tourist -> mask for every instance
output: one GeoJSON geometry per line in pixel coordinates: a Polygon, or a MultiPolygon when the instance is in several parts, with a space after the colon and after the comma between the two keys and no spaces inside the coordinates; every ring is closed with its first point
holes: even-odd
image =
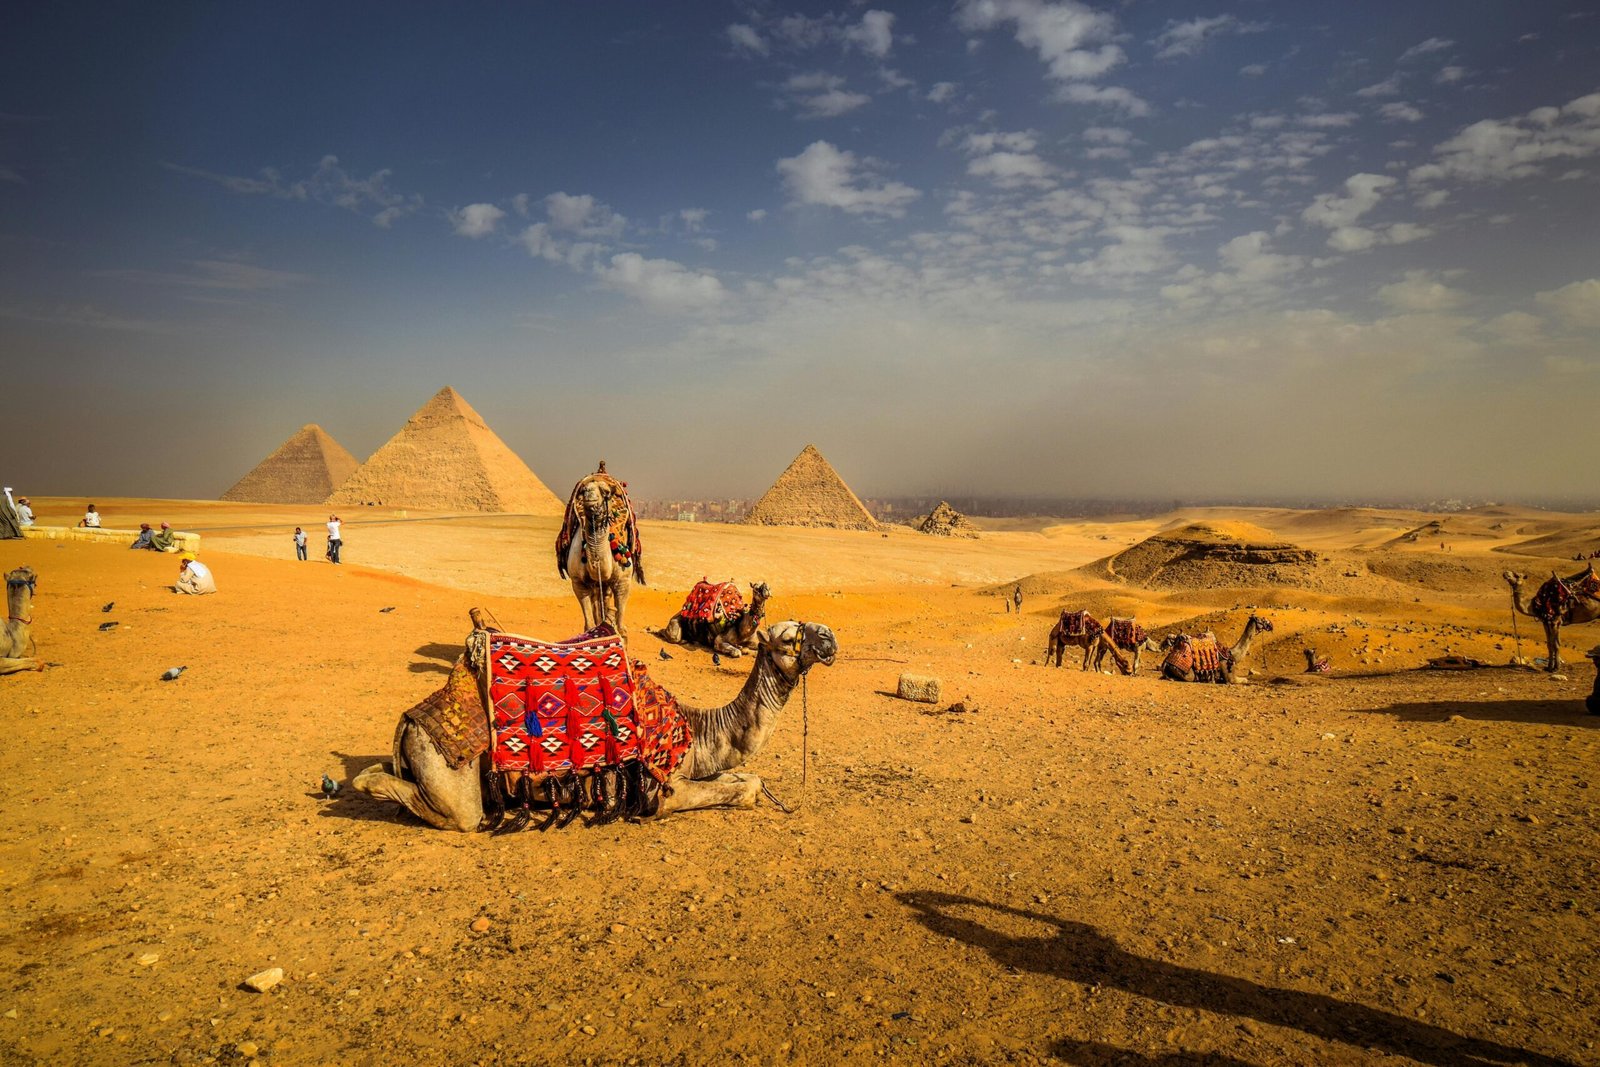
{"type": "Polygon", "coordinates": [[[293,538],[298,560],[303,561],[307,560],[307,537],[302,528],[295,527],[293,538]]]}
{"type": "Polygon", "coordinates": [[[25,497],[18,497],[16,501],[16,509],[21,527],[32,527],[35,523],[35,517],[29,499],[25,497]]]}
{"type": "Polygon", "coordinates": [[[176,541],[176,537],[167,522],[161,522],[160,530],[152,535],[149,547],[155,550],[165,552],[173,552],[178,551],[179,547],[176,541]]]}
{"type": "Polygon", "coordinates": [[[1022,591],[1019,582],[1014,589],[1013,600],[1017,613],[1020,614],[1023,598],[1022,591]]]}
{"type": "Polygon", "coordinates": [[[342,545],[341,528],[341,521],[337,515],[330,515],[327,525],[328,534],[327,551],[327,557],[329,561],[336,565],[340,563],[340,554],[342,545]]]}
{"type": "Polygon", "coordinates": [[[173,588],[175,592],[196,595],[215,593],[217,589],[210,570],[196,559],[193,553],[185,552],[180,557],[180,568],[178,580],[173,588]]]}
{"type": "Polygon", "coordinates": [[[81,528],[99,529],[101,526],[101,519],[96,507],[94,504],[88,504],[87,508],[84,516],[77,525],[81,528]]]}
{"type": "Polygon", "coordinates": [[[152,544],[153,532],[149,523],[142,523],[140,526],[140,533],[135,541],[130,545],[130,549],[153,549],[154,545],[152,544]]]}

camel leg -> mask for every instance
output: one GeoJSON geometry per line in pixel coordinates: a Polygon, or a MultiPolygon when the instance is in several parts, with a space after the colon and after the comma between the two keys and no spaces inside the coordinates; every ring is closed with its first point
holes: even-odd
{"type": "Polygon", "coordinates": [[[657,818],[673,812],[721,808],[749,809],[754,807],[761,788],[761,780],[757,775],[735,772],[725,772],[708,779],[693,780],[673,779],[673,794],[662,799],[657,818]]]}
{"type": "Polygon", "coordinates": [[[631,575],[625,572],[617,572],[611,585],[611,595],[614,605],[614,624],[619,635],[626,639],[627,633],[624,621],[625,610],[628,598],[631,591],[631,575]]]}
{"type": "Polygon", "coordinates": [[[1546,623],[1544,627],[1547,643],[1547,660],[1546,671],[1553,673],[1561,670],[1559,637],[1560,629],[1560,623],[1546,623]]]}
{"type": "Polygon", "coordinates": [[[43,667],[37,660],[29,658],[0,658],[0,675],[32,670],[39,670],[43,667]]]}
{"type": "Polygon", "coordinates": [[[397,731],[395,768],[408,770],[415,778],[415,782],[392,774],[381,764],[374,764],[356,776],[351,783],[354,788],[371,796],[399,803],[428,824],[440,829],[472,832],[478,829],[484,817],[478,764],[476,760],[452,771],[437,748],[424,732],[405,723],[397,731]]]}
{"type": "Polygon", "coordinates": [[[670,620],[662,634],[662,640],[676,645],[683,643],[682,619],[680,615],[675,615],[670,620]]]}
{"type": "Polygon", "coordinates": [[[722,655],[736,658],[742,656],[744,652],[743,648],[729,640],[727,634],[718,634],[713,636],[712,643],[713,650],[722,655]]]}
{"type": "Polygon", "coordinates": [[[1081,669],[1085,671],[1089,670],[1089,665],[1091,654],[1094,648],[1095,642],[1091,641],[1086,641],[1083,645],[1084,653],[1083,661],[1081,669]]]}

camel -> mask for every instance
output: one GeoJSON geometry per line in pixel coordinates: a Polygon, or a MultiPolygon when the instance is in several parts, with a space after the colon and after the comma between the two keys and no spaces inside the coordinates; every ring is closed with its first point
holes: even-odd
{"type": "MultiPolygon", "coordinates": [[[[800,680],[815,664],[832,665],[839,649],[832,631],[822,624],[785,621],[758,632],[759,651],[740,693],[719,709],[700,709],[680,702],[679,709],[693,730],[691,746],[667,782],[655,819],[676,812],[714,808],[752,808],[763,787],[759,776],[733,771],[758,753],[773,732],[780,713],[800,680]]],[[[381,763],[372,765],[355,777],[351,785],[367,795],[398,802],[433,827],[464,832],[478,831],[485,820],[484,798],[490,772],[487,752],[453,770],[429,735],[403,715],[395,734],[392,772],[381,763]]]]}
{"type": "Polygon", "coordinates": [[[1553,574],[1539,589],[1531,600],[1524,600],[1522,589],[1527,575],[1507,570],[1502,575],[1510,586],[1514,612],[1538,618],[1543,626],[1547,644],[1546,671],[1553,673],[1561,670],[1559,634],[1562,625],[1580,625],[1600,619],[1600,599],[1587,590],[1600,586],[1600,578],[1595,575],[1594,565],[1590,564],[1585,571],[1562,581],[1553,574]]]}
{"type": "Polygon", "coordinates": [[[32,605],[37,576],[31,567],[25,565],[5,575],[8,611],[6,623],[0,633],[0,674],[42,669],[40,663],[32,657],[36,654],[36,645],[31,635],[32,605]]]}
{"type": "Polygon", "coordinates": [[[1301,650],[1307,661],[1307,667],[1303,673],[1312,674],[1323,674],[1331,672],[1331,660],[1327,656],[1320,654],[1316,648],[1311,647],[1301,650]]]}
{"type": "Polygon", "coordinates": [[[1094,656],[1095,671],[1100,671],[1105,656],[1109,653],[1124,675],[1137,675],[1142,652],[1160,652],[1164,649],[1149,636],[1133,617],[1112,617],[1107,620],[1104,632],[1104,641],[1097,643],[1094,656]],[[1131,653],[1131,665],[1124,660],[1120,652],[1131,653]]]}
{"type": "Polygon", "coordinates": [[[1205,681],[1226,684],[1233,683],[1235,667],[1247,654],[1257,633],[1273,631],[1273,625],[1267,620],[1252,614],[1247,621],[1239,640],[1229,648],[1221,647],[1214,633],[1209,631],[1197,636],[1179,635],[1172,642],[1162,666],[1162,673],[1168,679],[1185,682],[1205,681]]]}
{"type": "Polygon", "coordinates": [[[746,651],[758,648],[757,635],[765,616],[765,606],[771,595],[769,585],[762,583],[750,583],[751,597],[749,605],[741,614],[721,620],[684,618],[681,610],[670,620],[663,634],[664,640],[674,644],[693,644],[705,646],[724,656],[739,657],[746,651]]]}
{"type": "Polygon", "coordinates": [[[1081,670],[1088,670],[1091,656],[1099,645],[1098,639],[1104,628],[1087,610],[1072,612],[1063,610],[1059,619],[1049,632],[1045,661],[1047,665],[1053,656],[1057,669],[1061,666],[1062,658],[1067,647],[1079,647],[1085,650],[1081,670]]]}
{"type": "Polygon", "coordinates": [[[608,622],[626,641],[627,634],[623,618],[632,583],[646,584],[636,519],[624,484],[606,473],[605,460],[600,461],[597,472],[582,479],[575,485],[555,544],[559,574],[569,578],[583,614],[585,630],[608,622]]]}

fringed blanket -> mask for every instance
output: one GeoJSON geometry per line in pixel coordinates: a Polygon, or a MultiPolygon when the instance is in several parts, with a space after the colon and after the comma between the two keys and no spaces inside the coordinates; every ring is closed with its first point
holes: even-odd
{"type": "Polygon", "coordinates": [[[693,737],[674,697],[649,678],[641,662],[628,663],[622,641],[609,626],[603,626],[565,642],[548,642],[497,632],[490,636],[487,658],[492,719],[492,759],[495,772],[534,779],[563,779],[637,762],[658,782],[664,783],[687,751],[693,737]]]}
{"type": "Polygon", "coordinates": [[[444,686],[404,713],[401,726],[407,719],[421,727],[439,749],[451,769],[457,769],[481,755],[489,746],[490,741],[487,717],[480,698],[476,677],[464,655],[457,659],[444,686]]]}
{"type": "Polygon", "coordinates": [[[1122,618],[1112,617],[1105,626],[1107,635],[1114,645],[1123,650],[1134,650],[1143,643],[1147,635],[1145,630],[1132,618],[1122,618]]]}
{"type": "Polygon", "coordinates": [[[1213,633],[1207,632],[1198,636],[1183,635],[1168,653],[1165,664],[1182,674],[1192,673],[1199,681],[1216,681],[1223,676],[1224,668],[1232,665],[1231,651],[1220,645],[1213,633]]]}
{"type": "Polygon", "coordinates": [[[1582,574],[1564,580],[1554,575],[1537,590],[1530,606],[1533,615],[1548,623],[1566,620],[1572,601],[1579,597],[1592,599],[1600,597],[1600,578],[1592,566],[1582,574]]]}
{"type": "Polygon", "coordinates": [[[1060,626],[1064,635],[1071,638],[1092,637],[1100,633],[1103,629],[1102,625],[1090,615],[1087,609],[1075,612],[1063,611],[1060,618],[1060,626]]]}
{"type": "Polygon", "coordinates": [[[711,583],[703,577],[693,588],[686,598],[679,612],[680,617],[687,621],[710,623],[715,628],[720,629],[738,620],[745,612],[745,606],[736,582],[711,583]]]}
{"type": "MultiPolygon", "coordinates": [[[[565,510],[562,526],[558,532],[555,547],[559,574],[567,577],[567,559],[573,539],[579,538],[582,490],[591,483],[600,484],[609,514],[608,539],[611,554],[620,567],[633,567],[635,582],[645,583],[642,560],[642,547],[635,515],[624,483],[605,473],[603,463],[601,470],[582,479],[574,486],[565,510]]],[[[587,562],[585,547],[582,558],[587,562]]]]}

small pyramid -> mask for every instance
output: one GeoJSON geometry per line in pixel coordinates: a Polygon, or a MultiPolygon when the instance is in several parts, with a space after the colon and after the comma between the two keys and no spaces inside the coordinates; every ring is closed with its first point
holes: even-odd
{"type": "Polygon", "coordinates": [[[563,504],[452,387],[446,386],[410,418],[404,427],[362,464],[326,501],[330,505],[355,506],[370,503],[399,507],[562,516],[563,504]]]}
{"type": "Polygon", "coordinates": [[[801,526],[877,530],[879,525],[836,471],[813,445],[808,444],[771,487],[756,503],[744,521],[749,524],[801,526]]]}
{"type": "Polygon", "coordinates": [[[921,532],[937,536],[970,537],[978,537],[976,526],[946,501],[941,500],[926,517],[912,521],[912,525],[921,532]]]}
{"type": "Polygon", "coordinates": [[[346,480],[359,465],[355,457],[316,424],[308,424],[298,431],[221,496],[222,500],[238,502],[295,504],[320,504],[346,480]]]}

